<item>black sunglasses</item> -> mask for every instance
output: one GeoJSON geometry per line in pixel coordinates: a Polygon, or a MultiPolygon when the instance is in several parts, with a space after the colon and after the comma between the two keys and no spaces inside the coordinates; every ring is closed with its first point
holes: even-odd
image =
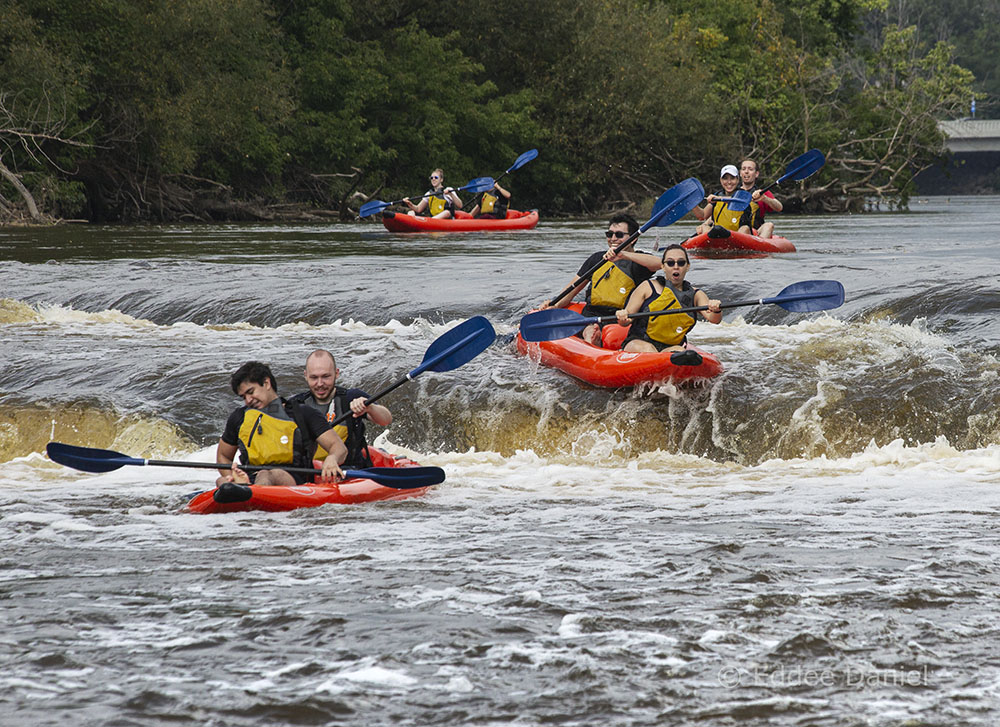
{"type": "Polygon", "coordinates": [[[605,233],[607,239],[611,239],[613,237],[618,239],[622,239],[628,236],[629,233],[625,232],[617,231],[613,231],[607,230],[605,233]]]}
{"type": "Polygon", "coordinates": [[[663,259],[663,265],[669,267],[682,267],[688,264],[688,260],[667,259],[663,259]]]}

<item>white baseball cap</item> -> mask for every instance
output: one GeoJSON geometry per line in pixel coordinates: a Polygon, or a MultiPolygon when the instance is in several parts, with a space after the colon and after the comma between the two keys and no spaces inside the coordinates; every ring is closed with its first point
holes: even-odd
{"type": "Polygon", "coordinates": [[[733,165],[725,165],[721,170],[720,174],[720,178],[725,176],[728,174],[738,178],[739,174],[737,168],[733,165]]]}

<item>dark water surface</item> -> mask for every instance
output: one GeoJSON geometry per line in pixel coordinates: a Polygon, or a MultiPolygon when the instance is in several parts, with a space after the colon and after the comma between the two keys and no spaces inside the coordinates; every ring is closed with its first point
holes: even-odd
{"type": "MultiPolygon", "coordinates": [[[[695,260],[688,279],[724,301],[773,296],[795,280],[837,279],[848,291],[845,306],[826,313],[789,313],[776,306],[729,309],[721,326],[698,325],[690,338],[722,359],[726,372],[705,387],[601,391],[537,366],[500,343],[453,373],[422,375],[386,398],[396,420],[387,431],[370,426],[382,446],[447,470],[447,481],[423,499],[358,506],[329,506],[283,514],[193,516],[182,511],[186,494],[207,487],[212,472],[138,466],[89,476],[50,463],[42,454],[49,440],[113,449],[133,456],[210,461],[225,417],[238,403],[228,389],[229,373],[250,357],[271,362],[283,394],[299,391],[305,355],[318,346],[335,352],[344,383],[377,391],[415,367],[434,338],[468,316],[485,314],[504,338],[528,308],[564,287],[587,254],[604,246],[601,221],[545,222],[529,233],[391,236],[376,225],[92,227],[0,231],[0,725],[102,725],[994,725],[1000,706],[997,507],[1000,502],[1000,296],[997,198],[924,198],[907,214],[775,218],[799,252],[762,258],[695,260]]],[[[645,249],[681,240],[690,222],[646,234],[645,249]]]]}

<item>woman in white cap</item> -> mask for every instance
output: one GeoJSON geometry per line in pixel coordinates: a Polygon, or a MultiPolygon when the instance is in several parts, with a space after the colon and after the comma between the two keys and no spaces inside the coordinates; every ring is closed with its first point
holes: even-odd
{"type": "Polygon", "coordinates": [[[749,219],[744,219],[747,214],[747,209],[737,212],[729,209],[728,203],[719,200],[724,197],[731,197],[739,185],[739,172],[735,166],[730,164],[723,167],[720,173],[720,179],[722,190],[716,194],[708,195],[704,206],[693,210],[694,217],[705,221],[696,229],[696,234],[708,233],[716,224],[732,231],[736,231],[744,224],[749,224],[749,219]]]}

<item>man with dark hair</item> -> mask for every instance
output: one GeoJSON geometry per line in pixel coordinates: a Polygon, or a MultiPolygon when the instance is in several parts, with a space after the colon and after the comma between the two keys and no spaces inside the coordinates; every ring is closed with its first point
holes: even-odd
{"type": "MultiPolygon", "coordinates": [[[[345,422],[336,426],[334,430],[347,447],[348,454],[344,464],[349,467],[363,468],[373,466],[367,451],[364,420],[369,418],[376,424],[383,427],[389,426],[393,419],[390,410],[384,406],[376,403],[365,405],[370,396],[367,392],[356,388],[345,388],[335,385],[339,374],[334,357],[328,350],[316,349],[307,358],[303,376],[310,390],[293,396],[291,401],[316,410],[331,423],[346,413],[354,413],[345,422]]],[[[326,451],[322,448],[317,451],[317,458],[324,456],[326,451]]]]}
{"type": "MultiPolygon", "coordinates": [[[[608,249],[591,254],[580,268],[572,283],[574,289],[556,301],[545,301],[540,308],[567,307],[578,293],[586,287],[586,304],[582,312],[585,317],[613,316],[617,310],[624,307],[636,286],[649,278],[661,268],[660,257],[634,250],[634,242],[615,255],[614,249],[639,229],[639,223],[629,214],[617,214],[610,219],[605,233],[608,249]],[[585,274],[599,265],[588,278],[585,274]]],[[[586,327],[579,335],[586,341],[596,346],[601,347],[601,326],[595,323],[586,327]]]]}
{"type": "MultiPolygon", "coordinates": [[[[222,464],[232,464],[238,451],[243,465],[287,465],[291,467],[312,467],[312,454],[318,444],[330,453],[323,462],[321,478],[328,480],[344,476],[340,466],[347,456],[346,447],[321,414],[315,410],[278,397],[276,381],[268,365],[253,360],[244,364],[232,375],[230,383],[234,393],[243,399],[244,405],[230,414],[217,448],[216,462],[222,464]]],[[[293,485],[305,483],[312,476],[280,469],[271,469],[250,473],[251,482],[260,485],[293,485]]],[[[233,481],[233,472],[227,469],[221,469],[217,484],[233,481]]]]}

